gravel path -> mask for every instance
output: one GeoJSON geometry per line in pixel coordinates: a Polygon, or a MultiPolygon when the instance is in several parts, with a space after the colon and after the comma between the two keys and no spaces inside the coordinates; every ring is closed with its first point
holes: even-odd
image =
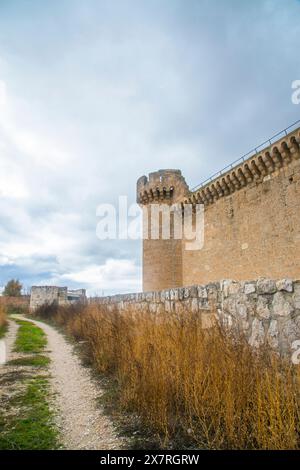
{"type": "Polygon", "coordinates": [[[75,450],[83,449],[88,450],[101,450],[122,449],[124,444],[122,440],[116,436],[113,425],[96,403],[96,399],[100,397],[103,392],[99,386],[92,378],[88,369],[83,367],[77,355],[74,353],[72,345],[68,343],[62,334],[57,331],[51,326],[42,322],[19,316],[17,317],[31,321],[45,331],[48,341],[49,356],[51,360],[50,369],[53,390],[56,395],[57,405],[60,415],[60,421],[58,425],[61,429],[63,444],[66,449],[75,450]]]}

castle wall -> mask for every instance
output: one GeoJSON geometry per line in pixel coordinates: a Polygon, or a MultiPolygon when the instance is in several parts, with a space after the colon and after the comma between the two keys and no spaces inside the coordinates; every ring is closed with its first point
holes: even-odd
{"type": "Polygon", "coordinates": [[[209,328],[218,323],[233,331],[238,331],[244,334],[251,346],[258,347],[264,344],[274,350],[291,357],[295,347],[294,341],[300,340],[300,281],[288,279],[275,280],[261,278],[256,281],[238,281],[227,280],[206,285],[198,285],[152,292],[133,294],[118,295],[100,298],[90,301],[106,305],[110,311],[116,309],[120,312],[143,312],[150,315],[158,316],[168,313],[176,315],[182,313],[199,315],[203,328],[209,328]]]}
{"type": "Polygon", "coordinates": [[[204,283],[225,278],[233,278],[238,280],[253,279],[263,276],[277,278],[287,276],[293,278],[300,278],[300,161],[296,160],[289,165],[274,172],[264,181],[251,183],[244,188],[231,195],[221,198],[205,208],[205,220],[204,245],[202,250],[194,251],[186,251],[183,244],[182,258],[183,264],[183,285],[190,285],[194,283],[204,283]]]}
{"type": "Polygon", "coordinates": [[[241,280],[258,278],[263,276],[300,278],[300,129],[298,128],[247,159],[242,161],[194,191],[190,191],[179,170],[162,170],[140,178],[137,184],[137,200],[142,207],[149,209],[151,204],[180,204],[183,209],[187,203],[194,207],[198,204],[204,205],[204,245],[202,249],[186,251],[184,240],[143,240],[143,290],[148,291],[216,281],[226,278],[241,280]]]}

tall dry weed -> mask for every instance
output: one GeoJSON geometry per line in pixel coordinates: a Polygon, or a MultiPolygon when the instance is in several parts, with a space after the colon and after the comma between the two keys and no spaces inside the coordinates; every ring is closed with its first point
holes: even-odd
{"type": "Polygon", "coordinates": [[[165,313],[159,317],[139,312],[125,312],[109,311],[103,306],[95,304],[79,308],[60,308],[51,314],[57,323],[64,326],[75,338],[87,340],[91,359],[99,372],[111,375],[117,379],[121,405],[124,409],[136,411],[150,427],[161,435],[164,442],[172,439],[194,447],[215,449],[299,449],[300,413],[299,369],[265,349],[253,350],[244,339],[231,336],[220,328],[203,330],[198,316],[189,312],[179,315],[165,313]]]}
{"type": "Polygon", "coordinates": [[[4,326],[6,324],[7,320],[5,305],[4,307],[0,302],[0,328],[4,326]]]}

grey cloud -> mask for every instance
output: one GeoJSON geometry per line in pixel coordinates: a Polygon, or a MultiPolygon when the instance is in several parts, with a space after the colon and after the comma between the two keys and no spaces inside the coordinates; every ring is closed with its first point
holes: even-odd
{"type": "Polygon", "coordinates": [[[56,282],[77,284],[89,278],[85,285],[94,291],[105,285],[106,292],[137,288],[139,279],[126,284],[126,279],[139,275],[141,250],[139,241],[99,241],[96,237],[96,206],[101,203],[116,203],[118,195],[125,194],[134,202],[136,178],[158,168],[180,168],[192,187],[263,140],[298,118],[299,108],[291,103],[291,81],[300,77],[298,54],[300,1],[256,0],[252,2],[205,0],[134,1],[56,0],[49,2],[9,0],[0,2],[0,78],[7,86],[8,114],[0,122],[0,162],[12,175],[11,194],[1,196],[1,184],[8,184],[0,178],[0,256],[10,262],[0,266],[1,282],[12,276],[22,277],[25,283],[56,282]],[[24,184],[23,193],[17,190],[12,187],[14,181],[24,184]],[[99,287],[95,281],[99,274],[99,287]]]}

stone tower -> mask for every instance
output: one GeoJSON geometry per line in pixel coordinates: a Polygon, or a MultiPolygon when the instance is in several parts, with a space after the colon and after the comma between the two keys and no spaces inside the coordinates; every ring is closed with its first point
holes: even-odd
{"type": "MultiPolygon", "coordinates": [[[[147,208],[148,226],[148,239],[143,239],[143,291],[163,289],[182,286],[183,282],[182,275],[182,241],[179,239],[174,239],[173,228],[173,217],[171,214],[171,224],[170,239],[162,239],[161,227],[159,227],[159,239],[150,239],[151,204],[166,204],[170,206],[180,202],[187,197],[189,193],[189,189],[180,170],[160,170],[149,174],[149,177],[143,176],[138,179],[137,184],[137,201],[142,207],[147,208]]],[[[163,217],[160,214],[160,225],[163,217]]]]}
{"type": "MultiPolygon", "coordinates": [[[[247,160],[243,157],[190,192],[180,170],[161,170],[139,178],[137,185],[137,198],[140,205],[149,209],[153,203],[178,204],[180,209],[192,206],[196,213],[198,204],[202,206],[205,219],[203,235],[203,243],[200,248],[187,249],[185,238],[157,239],[145,239],[143,243],[143,278],[144,290],[159,290],[167,288],[205,284],[223,279],[232,279],[243,281],[260,277],[300,279],[300,127],[288,132],[289,128],[267,141],[260,150],[256,149],[247,160]]],[[[195,235],[201,235],[201,228],[195,224],[195,235]]],[[[184,210],[185,222],[189,220],[184,210]]]]}

